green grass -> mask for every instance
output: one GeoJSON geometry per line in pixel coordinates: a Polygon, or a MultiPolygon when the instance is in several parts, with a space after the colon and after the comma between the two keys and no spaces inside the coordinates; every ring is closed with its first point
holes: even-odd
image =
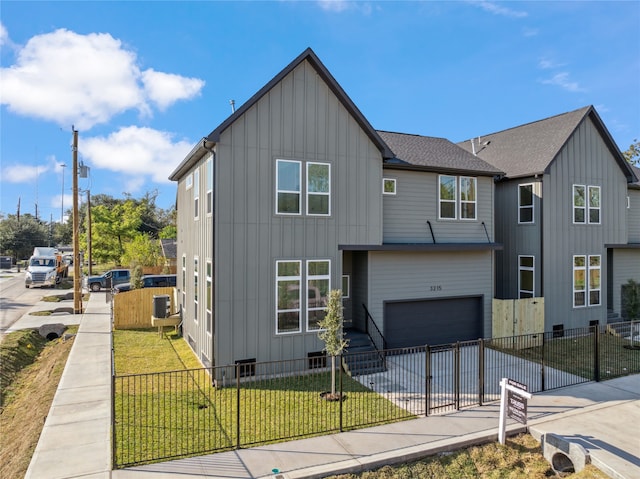
{"type": "Polygon", "coordinates": [[[330,390],[330,373],[326,371],[301,375],[275,374],[242,382],[238,391],[232,368],[225,372],[225,381],[219,380],[215,388],[206,369],[187,369],[199,364],[185,341],[173,335],[160,338],[156,331],[115,331],[114,336],[115,361],[117,374],[149,373],[118,378],[116,382],[116,462],[121,465],[150,462],[163,457],[201,454],[210,451],[229,449],[239,444],[243,446],[276,442],[286,438],[306,437],[339,431],[341,413],[344,430],[412,418],[411,414],[348,377],[343,375],[344,400],[340,401],[326,401],[320,397],[320,393],[330,390]],[[154,374],[160,371],[173,371],[172,373],[154,374]]]}
{"type": "MultiPolygon", "coordinates": [[[[491,347],[507,354],[519,357],[541,364],[544,351],[544,365],[591,380],[594,379],[594,339],[592,335],[569,338],[558,338],[546,341],[544,346],[537,346],[524,349],[513,349],[494,347],[499,343],[495,341],[491,347]]],[[[599,334],[599,355],[600,379],[604,380],[622,376],[635,372],[640,372],[640,350],[629,349],[625,347],[631,345],[629,340],[610,334],[599,334]]]]}

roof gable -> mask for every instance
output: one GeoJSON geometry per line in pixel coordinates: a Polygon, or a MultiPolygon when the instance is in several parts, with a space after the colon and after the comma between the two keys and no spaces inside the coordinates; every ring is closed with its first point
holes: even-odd
{"type": "Polygon", "coordinates": [[[550,166],[564,146],[580,125],[586,118],[590,118],[603,139],[608,148],[629,182],[634,181],[634,175],[593,106],[587,106],[576,110],[480,137],[458,143],[462,147],[468,151],[475,152],[479,157],[505,172],[507,177],[515,178],[547,173],[550,166]]]}
{"type": "Polygon", "coordinates": [[[395,158],[385,161],[385,165],[403,168],[417,168],[430,171],[453,172],[491,176],[503,174],[503,172],[485,161],[446,139],[408,134],[379,131],[379,135],[389,146],[395,154],[395,158]]]}

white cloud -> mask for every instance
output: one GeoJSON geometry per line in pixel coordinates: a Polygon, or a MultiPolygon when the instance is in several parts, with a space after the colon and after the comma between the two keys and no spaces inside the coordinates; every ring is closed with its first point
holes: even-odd
{"type": "Polygon", "coordinates": [[[558,86],[568,91],[573,92],[582,92],[587,91],[576,82],[569,79],[569,73],[565,72],[561,72],[548,79],[542,81],[543,84],[547,84],[554,85],[558,86]]]}
{"type": "MultiPolygon", "coordinates": [[[[185,140],[174,141],[173,134],[143,127],[129,126],[112,133],[107,137],[96,137],[84,139],[80,147],[80,154],[92,167],[105,169],[133,176],[133,180],[150,178],[154,181],[160,183],[168,182],[168,176],[190,151],[193,145],[185,140]]],[[[100,174],[92,170],[92,175],[100,174]]]]}
{"type": "Polygon", "coordinates": [[[9,38],[8,33],[5,27],[1,22],[0,24],[0,46],[3,46],[9,43],[9,38]]]}
{"type": "Polygon", "coordinates": [[[510,8],[499,5],[497,3],[483,0],[471,0],[467,2],[478,7],[490,13],[497,15],[505,16],[513,18],[523,18],[528,16],[528,13],[524,11],[514,10],[510,8]]]}
{"type": "Polygon", "coordinates": [[[148,97],[162,110],[166,108],[178,100],[192,98],[198,95],[205,83],[204,81],[196,78],[188,78],[173,74],[158,72],[152,69],[148,69],[142,73],[142,80],[148,97]]]}
{"type": "Polygon", "coordinates": [[[38,176],[46,172],[48,168],[42,166],[22,165],[10,165],[2,168],[2,180],[11,183],[26,183],[35,182],[38,176]]]}
{"type": "Polygon", "coordinates": [[[563,67],[566,64],[557,63],[553,62],[553,61],[546,58],[541,58],[538,63],[538,67],[541,69],[551,69],[563,67]]]}
{"type": "Polygon", "coordinates": [[[97,124],[108,122],[113,116],[132,109],[138,110],[141,114],[149,115],[151,111],[147,98],[164,108],[177,100],[190,98],[198,94],[204,83],[197,80],[171,75],[173,83],[181,86],[172,92],[151,80],[148,93],[144,88],[146,84],[145,75],[140,72],[135,53],[123,47],[122,42],[106,33],[92,33],[84,36],[62,28],[53,32],[32,37],[25,46],[18,50],[15,65],[0,69],[3,85],[0,100],[11,111],[21,115],[44,119],[65,127],[73,125],[79,129],[86,130],[97,124]]]}
{"type": "Polygon", "coordinates": [[[319,3],[320,8],[327,11],[340,12],[344,11],[350,8],[350,2],[345,0],[318,0],[318,5],[319,3]]]}

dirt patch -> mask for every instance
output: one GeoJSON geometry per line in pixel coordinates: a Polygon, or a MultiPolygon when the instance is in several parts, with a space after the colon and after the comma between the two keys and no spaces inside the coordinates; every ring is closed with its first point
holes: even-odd
{"type": "Polygon", "coordinates": [[[66,340],[58,339],[47,344],[35,361],[17,374],[12,383],[7,389],[5,404],[0,411],[0,429],[2,436],[0,443],[0,477],[13,478],[24,477],[37,443],[71,348],[74,340],[66,340]]]}

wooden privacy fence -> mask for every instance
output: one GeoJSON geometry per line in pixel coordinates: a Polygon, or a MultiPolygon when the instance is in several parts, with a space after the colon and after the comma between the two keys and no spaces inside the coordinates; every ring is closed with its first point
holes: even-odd
{"type": "Polygon", "coordinates": [[[155,288],[143,288],[119,293],[114,295],[113,300],[114,329],[132,329],[149,328],[153,327],[151,319],[153,314],[153,297],[157,295],[169,295],[170,303],[170,314],[177,312],[177,307],[175,299],[175,287],[157,287],[155,288]]]}
{"type": "MultiPolygon", "coordinates": [[[[537,298],[513,299],[502,300],[498,299],[493,299],[492,318],[492,337],[497,338],[510,337],[535,334],[544,332],[544,297],[535,297],[537,298]]],[[[538,335],[539,341],[542,341],[542,335],[538,335]]]]}

